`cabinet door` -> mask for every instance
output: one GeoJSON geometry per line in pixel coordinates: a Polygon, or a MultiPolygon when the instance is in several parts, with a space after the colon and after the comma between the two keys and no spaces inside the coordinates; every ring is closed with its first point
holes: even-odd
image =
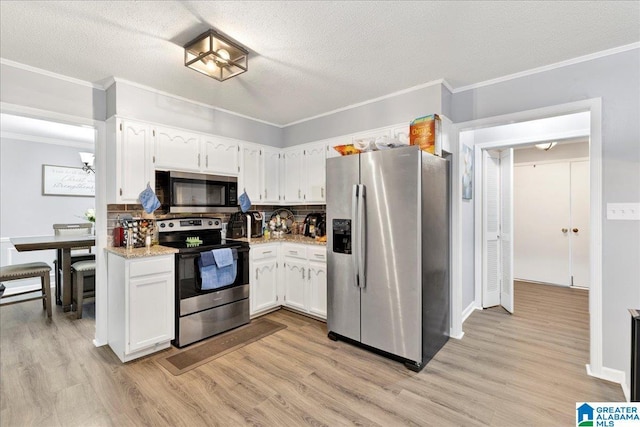
{"type": "Polygon", "coordinates": [[[327,303],[327,269],[325,263],[310,261],[308,271],[309,296],[308,301],[308,308],[310,313],[326,319],[327,303]]]}
{"type": "Polygon", "coordinates": [[[156,168],[199,172],[201,162],[200,155],[200,139],[199,135],[189,133],[169,128],[157,127],[155,133],[155,164],[156,168]]]}
{"type": "Polygon", "coordinates": [[[244,190],[248,195],[253,205],[254,204],[259,204],[262,200],[260,177],[261,154],[261,148],[254,145],[242,145],[241,152],[241,172],[240,195],[244,190]]]}
{"type": "Polygon", "coordinates": [[[174,338],[174,278],[172,273],[130,278],[129,285],[129,292],[127,353],[133,352],[174,338]]]}
{"type": "Polygon", "coordinates": [[[278,203],[281,201],[280,186],[280,165],[281,157],[280,150],[272,148],[264,148],[262,156],[262,182],[264,183],[263,196],[263,202],[274,203],[278,203]]]}
{"type": "Polygon", "coordinates": [[[214,174],[237,175],[239,171],[239,145],[237,142],[214,136],[204,136],[202,139],[202,150],[204,157],[203,171],[214,174]]]}
{"type": "Polygon", "coordinates": [[[303,150],[291,150],[284,153],[284,166],[285,172],[284,195],[284,199],[287,203],[303,201],[302,187],[304,186],[303,179],[302,166],[303,154],[303,150]]]}
{"type": "Polygon", "coordinates": [[[284,264],[285,301],[285,305],[304,311],[307,311],[305,293],[307,276],[306,263],[307,262],[286,257],[284,264]]]}
{"type": "Polygon", "coordinates": [[[305,202],[325,202],[326,176],[326,145],[322,144],[317,144],[304,149],[304,168],[306,175],[306,188],[303,198],[305,202]]]}
{"type": "Polygon", "coordinates": [[[265,260],[255,261],[252,266],[252,272],[253,276],[251,282],[252,314],[267,309],[275,307],[278,303],[277,292],[277,263],[275,258],[265,260]]]}
{"type": "Polygon", "coordinates": [[[117,184],[116,203],[138,203],[139,194],[146,188],[147,182],[155,189],[155,174],[153,169],[151,160],[152,152],[152,141],[151,128],[148,124],[124,120],[120,122],[117,151],[119,153],[116,167],[119,171],[118,175],[119,181],[117,184]]]}

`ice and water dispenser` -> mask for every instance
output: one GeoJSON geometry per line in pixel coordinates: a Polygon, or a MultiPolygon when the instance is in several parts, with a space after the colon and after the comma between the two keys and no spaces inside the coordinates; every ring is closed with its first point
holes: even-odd
{"type": "Polygon", "coordinates": [[[351,229],[351,220],[347,219],[332,219],[333,239],[333,252],[335,253],[352,254],[351,229]]]}

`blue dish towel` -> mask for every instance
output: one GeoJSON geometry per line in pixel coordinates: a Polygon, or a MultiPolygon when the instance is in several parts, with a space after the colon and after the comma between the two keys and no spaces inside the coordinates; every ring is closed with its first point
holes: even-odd
{"type": "Polygon", "coordinates": [[[141,192],[139,196],[139,199],[146,213],[150,214],[160,207],[161,205],[157,197],[154,192],[151,188],[148,182],[146,189],[141,192]]]}
{"type": "Polygon", "coordinates": [[[199,281],[201,290],[209,290],[224,287],[234,283],[237,275],[237,253],[236,249],[223,248],[201,253],[198,263],[201,280],[199,281]]]}
{"type": "Polygon", "coordinates": [[[248,211],[251,206],[251,202],[249,197],[246,192],[243,192],[239,197],[240,207],[242,212],[245,213],[248,211]]]}

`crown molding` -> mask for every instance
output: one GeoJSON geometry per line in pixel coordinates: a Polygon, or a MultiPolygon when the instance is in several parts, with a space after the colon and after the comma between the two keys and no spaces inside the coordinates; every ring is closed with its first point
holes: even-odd
{"type": "Polygon", "coordinates": [[[1,131],[0,134],[0,138],[7,139],[30,142],[54,145],[93,150],[95,147],[95,142],[76,141],[42,136],[38,136],[20,133],[1,131]]]}
{"type": "Polygon", "coordinates": [[[576,64],[593,60],[612,55],[640,48],[640,42],[636,42],[631,44],[626,45],[582,56],[540,67],[528,70],[473,84],[456,88],[450,91],[454,94],[500,83],[560,68],[576,64]]]}
{"type": "Polygon", "coordinates": [[[331,115],[340,112],[356,108],[383,100],[429,87],[439,85],[445,86],[449,91],[453,91],[453,90],[449,83],[442,79],[435,80],[405,89],[394,92],[358,103],[353,104],[303,119],[288,123],[281,127],[286,127],[296,125],[308,121],[331,115]]]}
{"type": "Polygon", "coordinates": [[[4,58],[0,58],[0,64],[5,65],[46,76],[82,86],[88,87],[94,89],[104,90],[104,87],[101,85],[78,79],[39,68],[31,66],[10,60],[4,58]]]}
{"type": "Polygon", "coordinates": [[[284,126],[246,115],[229,110],[214,106],[214,105],[204,103],[157,89],[121,78],[117,77],[113,77],[113,82],[112,84],[111,79],[107,80],[110,84],[106,87],[110,87],[113,83],[121,83],[157,94],[196,105],[222,112],[239,117],[272,126],[279,128],[283,128],[284,126]]]}

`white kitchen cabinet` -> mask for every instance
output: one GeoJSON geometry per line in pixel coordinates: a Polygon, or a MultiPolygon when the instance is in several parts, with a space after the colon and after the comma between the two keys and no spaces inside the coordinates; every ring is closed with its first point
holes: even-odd
{"type": "Polygon", "coordinates": [[[303,188],[305,175],[303,173],[303,158],[304,154],[303,149],[286,150],[283,154],[284,159],[283,164],[285,175],[283,202],[287,204],[294,203],[299,203],[304,201],[303,196],[303,188]]]}
{"type": "Polygon", "coordinates": [[[285,257],[284,258],[284,301],[286,306],[303,311],[307,311],[306,302],[306,285],[305,287],[307,265],[306,260],[301,260],[285,257]]]}
{"type": "Polygon", "coordinates": [[[306,174],[306,178],[303,183],[304,184],[303,191],[304,193],[303,198],[306,203],[325,203],[326,199],[326,156],[327,146],[322,142],[317,144],[307,145],[303,152],[303,169],[306,174]]]}
{"type": "Polygon", "coordinates": [[[309,248],[307,252],[308,256],[308,270],[307,274],[308,284],[308,300],[307,309],[309,313],[325,319],[327,314],[327,276],[326,251],[326,247],[309,248]]]}
{"type": "Polygon", "coordinates": [[[236,141],[221,137],[209,135],[203,135],[201,139],[202,143],[201,148],[201,152],[204,162],[202,165],[202,171],[206,173],[215,174],[230,175],[237,176],[240,168],[240,144],[236,141]]]}
{"type": "Polygon", "coordinates": [[[242,194],[243,191],[247,193],[253,205],[262,203],[261,167],[262,148],[258,144],[242,144],[240,154],[241,152],[241,169],[239,187],[239,194],[242,194]]]}
{"type": "Polygon", "coordinates": [[[128,259],[110,252],[107,259],[108,289],[108,344],[121,361],[126,362],[152,353],[170,346],[170,342],[174,337],[175,308],[174,269],[174,254],[128,259]]]}
{"type": "Polygon", "coordinates": [[[107,203],[116,204],[139,203],[138,199],[139,195],[146,187],[148,182],[155,189],[155,172],[152,160],[153,152],[153,139],[151,126],[145,123],[126,119],[112,118],[107,123],[107,166],[106,170],[107,192],[107,203]]]}
{"type": "Polygon", "coordinates": [[[191,133],[184,131],[166,127],[155,127],[155,166],[157,169],[174,170],[193,172],[199,172],[201,167],[201,161],[200,146],[200,135],[191,133]]]}
{"type": "Polygon", "coordinates": [[[278,287],[279,277],[278,273],[279,261],[279,244],[261,244],[251,248],[250,267],[250,315],[253,316],[254,314],[278,307],[280,305],[278,293],[278,287]]]}
{"type": "Polygon", "coordinates": [[[263,187],[263,197],[262,202],[276,204],[280,203],[282,199],[280,184],[281,158],[282,157],[280,149],[268,147],[264,147],[262,151],[262,160],[261,167],[263,187]]]}

